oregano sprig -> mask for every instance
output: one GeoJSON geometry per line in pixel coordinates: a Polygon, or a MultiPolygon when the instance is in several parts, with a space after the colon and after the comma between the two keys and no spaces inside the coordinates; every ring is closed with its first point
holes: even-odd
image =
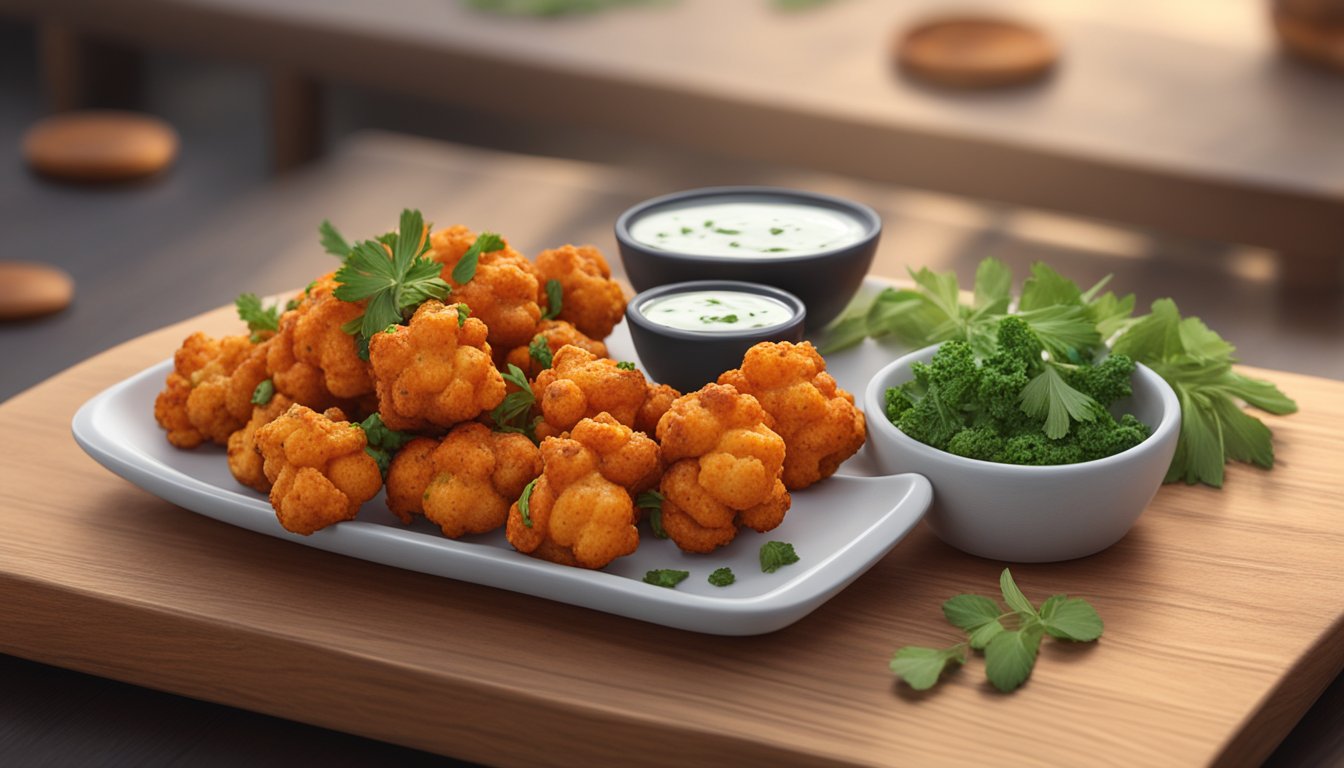
{"type": "Polygon", "coordinates": [[[1002,692],[1010,692],[1021,686],[1029,677],[1036,661],[1041,641],[1046,634],[1059,640],[1078,642],[1093,642],[1103,633],[1103,622],[1092,606],[1085,600],[1061,594],[1051,596],[1037,609],[1016,584],[1006,567],[1000,575],[1000,591],[1009,609],[1004,610],[996,600],[978,595],[962,594],[947,600],[942,607],[945,618],[953,625],[967,633],[967,639],[944,649],[910,646],[899,648],[889,664],[890,670],[916,690],[927,690],[935,685],[949,664],[964,665],[969,649],[984,652],[986,675],[990,683],[1002,692]]]}

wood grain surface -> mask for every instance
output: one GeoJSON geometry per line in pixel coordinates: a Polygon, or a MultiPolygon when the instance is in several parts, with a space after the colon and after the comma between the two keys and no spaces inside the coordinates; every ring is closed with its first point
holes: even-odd
{"type": "Polygon", "coordinates": [[[1280,465],[1271,473],[1235,466],[1223,491],[1168,485],[1122,543],[1082,562],[1015,567],[1018,581],[1033,600],[1061,591],[1090,599],[1107,622],[1106,635],[1095,645],[1046,644],[1031,682],[1015,695],[999,695],[986,685],[977,659],[932,693],[916,694],[893,683],[885,663],[899,644],[944,644],[955,638],[937,606],[956,592],[991,592],[1002,564],[957,553],[920,528],[851,587],[796,626],[753,639],[703,636],[320,552],[209,520],[161,501],[101,469],[75,446],[67,426],[77,406],[103,388],[166,357],[189,331],[235,332],[236,321],[227,307],[137,339],[87,361],[0,406],[0,434],[14,449],[0,457],[0,554],[1,652],[490,764],[908,764],[977,764],[1008,759],[1015,765],[1251,763],[1266,757],[1344,663],[1344,523],[1340,508],[1344,383],[1259,370],[1299,400],[1301,414],[1272,420],[1280,465]]]}

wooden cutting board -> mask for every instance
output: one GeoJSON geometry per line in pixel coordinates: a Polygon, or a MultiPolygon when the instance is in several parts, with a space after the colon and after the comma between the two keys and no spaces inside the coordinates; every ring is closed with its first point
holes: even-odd
{"type": "Polygon", "coordinates": [[[92,394],[168,356],[189,331],[236,332],[232,308],[224,308],[116,347],[0,405],[0,526],[0,605],[0,652],[490,764],[760,764],[1139,765],[1250,764],[1263,760],[1344,664],[1344,475],[1344,383],[1260,370],[1300,402],[1301,414],[1270,419],[1280,465],[1272,472],[1232,467],[1224,490],[1168,485],[1120,545],[1079,562],[1013,567],[1019,584],[1035,601],[1059,590],[1091,600],[1107,623],[1101,642],[1080,646],[1046,643],[1031,681],[1010,697],[987,688],[979,659],[926,695],[894,684],[885,666],[896,646],[949,644],[956,637],[939,612],[940,601],[959,592],[992,593],[1001,564],[956,553],[921,527],[843,593],[797,624],[771,635],[742,638],[704,636],[333,555],[228,526],[165,503],[103,470],[77,448],[68,429],[74,410],[92,394]]]}

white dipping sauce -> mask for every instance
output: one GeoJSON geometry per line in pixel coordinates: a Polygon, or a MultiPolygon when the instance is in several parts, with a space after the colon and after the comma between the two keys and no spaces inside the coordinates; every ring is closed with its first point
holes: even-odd
{"type": "Polygon", "coordinates": [[[776,299],[759,294],[727,290],[709,290],[676,293],[655,298],[644,303],[639,308],[639,312],[651,322],[675,329],[703,332],[729,332],[780,325],[794,318],[794,312],[788,305],[776,299]]]}
{"type": "Polygon", "coordinates": [[[788,202],[743,201],[697,204],[656,210],[638,218],[630,227],[631,237],[640,243],[659,249],[695,255],[741,257],[779,257],[812,255],[856,243],[864,239],[867,233],[864,223],[840,211],[824,207],[788,202]]]}

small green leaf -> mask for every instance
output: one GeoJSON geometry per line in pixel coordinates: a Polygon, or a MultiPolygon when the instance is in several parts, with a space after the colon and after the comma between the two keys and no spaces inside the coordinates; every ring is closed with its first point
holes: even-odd
{"type": "Polygon", "coordinates": [[[978,264],[974,285],[974,307],[995,314],[1001,314],[1007,310],[1010,300],[1012,273],[1008,266],[1001,261],[991,257],[983,260],[978,264]]]}
{"type": "Polygon", "coordinates": [[[534,489],[537,479],[535,478],[524,487],[518,502],[518,506],[521,518],[525,527],[531,528],[533,524],[530,514],[530,497],[534,489]]]}
{"type": "Polygon", "coordinates": [[[329,221],[324,219],[319,226],[320,243],[327,253],[343,258],[349,255],[351,247],[339,232],[329,221]]]}
{"type": "Polygon", "coordinates": [[[781,567],[795,563],[800,559],[796,553],[792,544],[779,541],[767,541],[760,549],[759,558],[762,570],[766,573],[773,573],[781,567]]]}
{"type": "Polygon", "coordinates": [[[690,571],[669,569],[658,569],[648,571],[642,580],[646,583],[666,588],[674,588],[682,581],[689,577],[690,571]]]}
{"type": "Polygon", "coordinates": [[[988,679],[1000,691],[1011,692],[1020,686],[1030,675],[1035,662],[1044,630],[1038,621],[1030,620],[1020,630],[1004,631],[992,639],[985,648],[985,668],[988,679]]]}
{"type": "Polygon", "coordinates": [[[505,244],[498,234],[487,232],[480,234],[454,267],[451,274],[453,281],[460,285],[469,282],[474,276],[477,270],[481,254],[502,250],[505,244]]]}
{"type": "Polygon", "coordinates": [[[927,690],[935,684],[950,661],[959,665],[964,664],[966,658],[964,645],[959,644],[946,649],[940,649],[912,646],[903,647],[895,653],[889,665],[892,672],[902,679],[915,690],[927,690]]]}
{"type": "Polygon", "coordinates": [[[995,601],[979,595],[960,594],[944,602],[942,608],[944,615],[950,623],[961,629],[970,631],[991,622],[997,621],[1002,612],[999,605],[995,601]]]}
{"type": "Polygon", "coordinates": [[[275,391],[274,385],[271,379],[267,379],[262,381],[255,387],[250,399],[250,402],[255,405],[264,406],[268,404],[274,395],[275,391]]]}
{"type": "Polygon", "coordinates": [[[1021,410],[1029,416],[1044,420],[1044,430],[1047,437],[1057,439],[1064,437],[1069,430],[1072,421],[1092,421],[1103,410],[1093,398],[1069,385],[1060,374],[1054,365],[1046,365],[1040,373],[1028,382],[1019,395],[1021,410]]]}
{"type": "Polygon", "coordinates": [[[725,587],[735,583],[735,576],[731,569],[727,567],[721,567],[712,572],[707,579],[709,583],[717,587],[725,587]]]}
{"type": "Polygon", "coordinates": [[[459,303],[455,305],[458,316],[458,321],[459,327],[463,327],[467,318],[470,316],[470,308],[465,304],[459,303]]]}
{"type": "Polygon", "coordinates": [[[1010,608],[1025,617],[1036,617],[1037,613],[1032,604],[1015,584],[1009,569],[1005,568],[1001,573],[1000,584],[1002,594],[1005,601],[1010,608]]]}
{"type": "Polygon", "coordinates": [[[1087,601],[1080,598],[1070,598],[1066,595],[1053,595],[1043,603],[1040,612],[1040,620],[1044,628],[1052,637],[1079,642],[1090,642],[1100,637],[1103,631],[1103,623],[1096,611],[1087,601]]]}
{"type": "Polygon", "coordinates": [[[550,368],[553,363],[553,354],[545,336],[541,334],[537,334],[529,345],[528,350],[529,356],[543,369],[550,368]]]}
{"type": "Polygon", "coordinates": [[[563,287],[559,280],[555,279],[548,279],[545,285],[545,290],[547,297],[547,306],[540,319],[544,321],[557,317],[562,310],[563,304],[563,287]]]}
{"type": "Polygon", "coordinates": [[[656,490],[650,490],[639,494],[635,500],[635,507],[646,510],[649,514],[648,518],[651,530],[655,537],[661,539],[667,539],[668,535],[661,524],[662,506],[665,500],[664,496],[656,490]]]}
{"type": "Polygon", "coordinates": [[[968,642],[971,648],[977,650],[984,650],[990,641],[1006,630],[998,619],[969,631],[968,642]]]}
{"type": "Polygon", "coordinates": [[[621,370],[630,371],[636,370],[636,366],[634,362],[628,361],[621,361],[616,363],[616,367],[621,370]]]}

